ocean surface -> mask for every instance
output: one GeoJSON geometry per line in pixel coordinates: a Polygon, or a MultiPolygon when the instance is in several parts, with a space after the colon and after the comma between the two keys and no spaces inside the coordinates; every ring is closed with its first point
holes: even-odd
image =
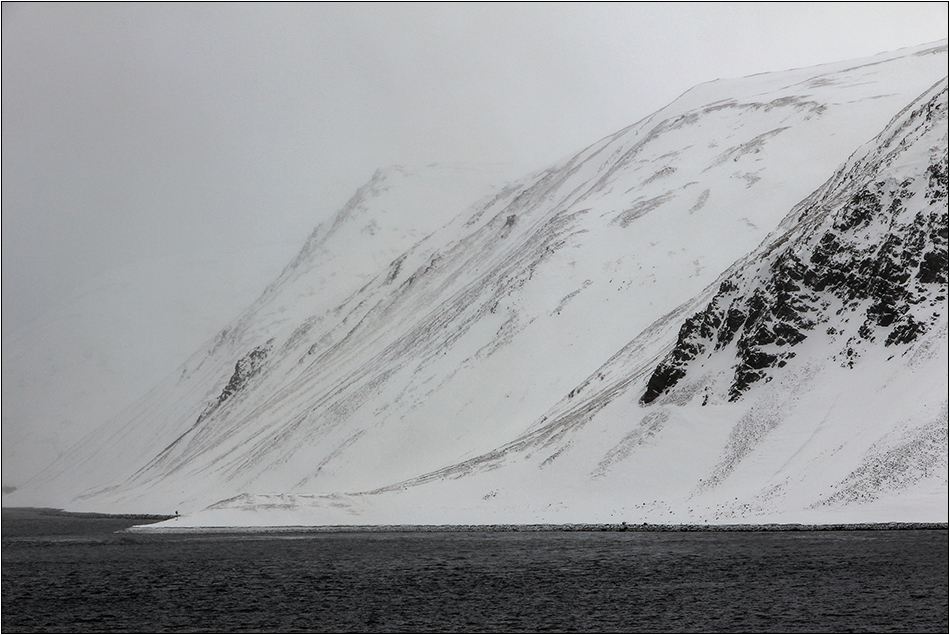
{"type": "Polygon", "coordinates": [[[940,530],[701,533],[627,532],[353,532],[342,533],[142,535],[113,532],[137,520],[62,516],[30,510],[2,510],[2,632],[808,632],[948,632],[948,531],[940,530]]]}

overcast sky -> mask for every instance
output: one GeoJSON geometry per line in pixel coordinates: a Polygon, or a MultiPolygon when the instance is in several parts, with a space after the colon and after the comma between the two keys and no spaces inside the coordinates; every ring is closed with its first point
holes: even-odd
{"type": "Polygon", "coordinates": [[[124,264],[160,256],[226,253],[249,243],[283,242],[300,246],[312,227],[337,209],[379,166],[439,162],[487,162],[542,167],[648,115],[696,83],[864,56],[947,38],[947,3],[599,4],[63,4],[3,4],[2,253],[3,336],[7,336],[66,298],[86,279],[124,264]]]}

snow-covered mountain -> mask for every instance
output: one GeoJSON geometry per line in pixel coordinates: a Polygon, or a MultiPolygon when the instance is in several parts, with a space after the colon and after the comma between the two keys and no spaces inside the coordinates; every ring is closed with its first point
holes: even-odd
{"type": "MultiPolygon", "coordinates": [[[[211,249],[197,257],[173,253],[112,269],[80,285],[62,304],[3,341],[3,485],[19,485],[51,463],[69,447],[132,404],[178,368],[181,362],[221,329],[221,325],[241,313],[280,272],[301,245],[299,237],[291,244],[262,240],[237,243],[226,253],[211,249]]],[[[480,165],[429,169],[427,187],[401,185],[404,197],[416,197],[416,210],[461,208],[505,183],[504,175],[513,171],[509,166],[480,165]]],[[[415,224],[432,222],[423,214],[417,219],[410,216],[402,220],[402,232],[418,234],[415,224]]]]}
{"type": "Polygon", "coordinates": [[[197,512],[191,522],[210,524],[437,522],[697,521],[851,519],[946,520],[947,481],[947,196],[946,43],[858,61],[703,84],[648,118],[551,167],[460,208],[441,204],[436,192],[453,184],[443,171],[380,171],[329,224],[317,228],[297,257],[254,304],[148,396],[72,449],[14,498],[81,509],[197,512]]]}
{"type": "Polygon", "coordinates": [[[245,245],[229,258],[209,257],[196,261],[177,254],[133,263],[106,272],[82,284],[63,303],[3,341],[3,484],[18,485],[41,470],[84,436],[129,405],[173,371],[223,323],[245,309],[276,274],[297,245],[267,244],[245,245]],[[240,278],[233,275],[233,261],[245,263],[240,278]]]}

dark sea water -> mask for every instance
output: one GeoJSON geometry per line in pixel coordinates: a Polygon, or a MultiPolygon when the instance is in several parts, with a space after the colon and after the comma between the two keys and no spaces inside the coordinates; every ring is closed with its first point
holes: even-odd
{"type": "Polygon", "coordinates": [[[2,539],[2,632],[602,632],[948,632],[948,532],[944,530],[702,533],[579,532],[492,532],[150,535],[110,533],[135,520],[57,517],[4,509],[2,539]]]}

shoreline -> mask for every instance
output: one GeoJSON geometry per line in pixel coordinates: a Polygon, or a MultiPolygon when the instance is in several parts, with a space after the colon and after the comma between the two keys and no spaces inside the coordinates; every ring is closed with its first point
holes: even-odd
{"type": "Polygon", "coordinates": [[[155,523],[174,520],[175,516],[159,514],[115,514],[99,512],[72,512],[57,508],[3,507],[3,514],[10,520],[32,516],[86,519],[136,520],[142,523],[122,529],[116,533],[147,534],[313,534],[336,533],[490,533],[601,532],[678,533],[745,532],[879,531],[938,530],[947,531],[950,527],[948,522],[900,522],[811,524],[805,523],[750,523],[714,524],[602,523],[463,524],[418,525],[412,524],[362,525],[272,525],[250,526],[172,526],[156,527],[155,523]]]}
{"type": "Polygon", "coordinates": [[[678,533],[753,532],[873,531],[948,530],[948,523],[900,522],[883,523],[797,524],[751,523],[722,525],[664,524],[645,524],[636,525],[609,523],[529,524],[453,525],[368,525],[280,526],[154,527],[147,525],[134,526],[124,529],[121,533],[148,534],[304,534],[359,533],[536,533],[555,532],[678,533]]]}

